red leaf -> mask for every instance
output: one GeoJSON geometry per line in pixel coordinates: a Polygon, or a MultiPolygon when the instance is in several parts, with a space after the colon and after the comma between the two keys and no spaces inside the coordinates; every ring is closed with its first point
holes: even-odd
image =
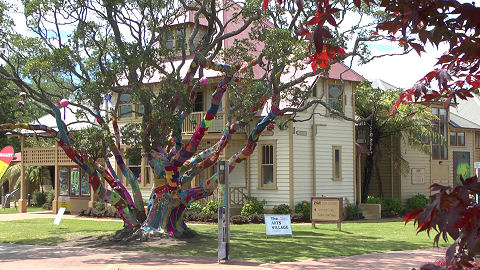
{"type": "Polygon", "coordinates": [[[424,209],[419,209],[412,211],[406,214],[404,218],[405,224],[413,220],[416,220],[418,216],[423,210],[424,209]]]}
{"type": "Polygon", "coordinates": [[[421,52],[425,52],[424,47],[422,45],[415,43],[410,43],[410,46],[417,52],[420,57],[421,53],[421,52]]]}
{"type": "Polygon", "coordinates": [[[266,13],[267,9],[269,1],[270,0],[264,0],[263,3],[263,8],[266,15],[266,13]]]}
{"type": "Polygon", "coordinates": [[[423,97],[425,101],[427,101],[438,98],[439,96],[439,94],[425,94],[427,95],[423,95],[425,96],[423,97]]]}
{"type": "Polygon", "coordinates": [[[336,27],[338,26],[335,19],[332,15],[328,15],[326,18],[326,19],[331,25],[336,27]]]}
{"type": "Polygon", "coordinates": [[[314,31],[313,36],[313,41],[315,45],[316,53],[318,54],[322,52],[323,50],[323,34],[322,29],[324,28],[319,25],[318,24],[314,31]]]}
{"type": "Polygon", "coordinates": [[[437,72],[437,70],[433,71],[432,71],[426,74],[426,75],[423,77],[427,79],[427,82],[429,82],[436,76],[437,72]]]}
{"type": "Polygon", "coordinates": [[[359,0],[355,0],[353,1],[355,6],[360,9],[361,7],[361,1],[359,0]]]}
{"type": "Polygon", "coordinates": [[[313,72],[315,72],[317,68],[317,63],[316,59],[314,59],[311,61],[311,65],[313,72]]]}
{"type": "Polygon", "coordinates": [[[440,64],[453,61],[456,58],[452,55],[442,55],[439,59],[437,63],[437,65],[440,64]]]}
{"type": "Polygon", "coordinates": [[[306,23],[306,25],[314,25],[319,24],[319,23],[324,15],[324,13],[319,11],[317,11],[317,12],[311,20],[306,23]]]}

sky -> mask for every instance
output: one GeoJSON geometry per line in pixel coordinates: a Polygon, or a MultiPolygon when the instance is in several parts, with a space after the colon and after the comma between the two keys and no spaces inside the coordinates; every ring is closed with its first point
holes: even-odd
{"type": "MultiPolygon", "coordinates": [[[[380,79],[400,88],[411,88],[415,83],[429,72],[433,70],[438,59],[447,49],[445,45],[438,48],[427,45],[426,48],[426,52],[422,52],[420,57],[414,50],[406,55],[392,56],[387,56],[380,58],[378,58],[366,64],[360,66],[354,62],[351,68],[369,80],[380,79]]],[[[395,45],[393,43],[389,45],[373,46],[369,48],[375,53],[388,53],[396,50],[395,45]]]]}
{"type": "MultiPolygon", "coordinates": [[[[428,45],[420,57],[414,50],[406,55],[382,57],[363,65],[358,65],[355,59],[351,68],[369,80],[380,79],[400,88],[408,88],[413,86],[416,82],[433,69],[437,60],[446,50],[446,46],[442,46],[438,49],[428,45]]],[[[369,47],[373,55],[388,53],[398,52],[399,48],[396,44],[385,41],[380,43],[374,44],[369,47]]],[[[28,32],[25,23],[25,18],[20,7],[17,12],[11,14],[16,26],[15,27],[16,31],[25,35],[34,35],[28,32]]],[[[356,21],[359,17],[355,15],[349,17],[345,23],[347,27],[356,21]]],[[[350,61],[344,62],[349,65],[350,61]]]]}

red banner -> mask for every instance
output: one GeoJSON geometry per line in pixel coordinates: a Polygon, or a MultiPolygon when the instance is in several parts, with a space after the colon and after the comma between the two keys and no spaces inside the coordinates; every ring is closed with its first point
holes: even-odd
{"type": "Polygon", "coordinates": [[[7,169],[11,161],[13,160],[14,156],[14,150],[12,146],[9,145],[5,147],[0,151],[0,180],[1,178],[7,169]]]}

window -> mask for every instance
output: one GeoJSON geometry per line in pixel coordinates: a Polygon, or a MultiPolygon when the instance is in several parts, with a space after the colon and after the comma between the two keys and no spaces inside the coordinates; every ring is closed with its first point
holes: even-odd
{"type": "Polygon", "coordinates": [[[186,43],[185,41],[186,37],[185,32],[185,28],[177,28],[176,31],[176,46],[175,44],[176,49],[181,51],[184,46],[186,50],[186,43]]]}
{"type": "Polygon", "coordinates": [[[133,105],[131,102],[131,95],[127,94],[121,94],[119,98],[119,118],[129,118],[133,117],[133,105]]]}
{"type": "Polygon", "coordinates": [[[340,112],[344,112],[343,103],[343,96],[342,85],[333,84],[329,84],[328,87],[328,104],[334,109],[340,112]]]}
{"type": "Polygon", "coordinates": [[[59,169],[60,194],[66,196],[90,196],[90,184],[88,180],[88,176],[81,170],[77,167],[73,167],[61,166],[59,169]]]}
{"type": "MultiPolygon", "coordinates": [[[[446,109],[442,108],[432,108],[432,113],[438,117],[438,120],[434,120],[433,123],[433,130],[436,131],[442,135],[446,138],[447,138],[447,113],[446,109]]],[[[444,160],[448,159],[448,149],[446,145],[442,145],[439,141],[433,139],[432,144],[432,159],[437,160],[444,160]]]]}
{"type": "Polygon", "coordinates": [[[477,133],[475,136],[475,148],[480,148],[480,133],[477,133]]]}
{"type": "Polygon", "coordinates": [[[174,44],[174,35],[171,29],[166,29],[165,32],[165,48],[169,50],[173,50],[174,44]]]}
{"type": "Polygon", "coordinates": [[[193,107],[193,112],[199,112],[203,111],[203,93],[202,91],[198,91],[197,93],[196,91],[193,107]]]}
{"type": "Polygon", "coordinates": [[[137,104],[137,108],[136,115],[138,117],[142,117],[144,114],[144,105],[140,104],[137,104]]]}
{"type": "Polygon", "coordinates": [[[465,146],[465,133],[463,132],[450,132],[450,145],[455,146],[465,146]]]}
{"type": "MultiPolygon", "coordinates": [[[[141,177],[141,161],[142,157],[141,153],[141,149],[137,148],[127,148],[126,151],[126,156],[128,157],[127,161],[128,167],[132,172],[137,180],[139,177],[141,177]]],[[[126,184],[129,185],[129,181],[126,181],[126,184]]]]}
{"type": "Polygon", "coordinates": [[[276,152],[275,154],[276,148],[276,142],[259,142],[259,188],[268,189],[276,189],[276,152]]]}
{"type": "Polygon", "coordinates": [[[186,31],[184,27],[178,27],[180,28],[166,29],[165,28],[164,35],[164,45],[167,50],[176,50],[181,51],[184,46],[186,50],[187,49],[186,38],[186,31]]]}
{"type": "Polygon", "coordinates": [[[335,180],[341,180],[342,178],[341,153],[341,146],[333,146],[332,149],[332,179],[335,180]]]}

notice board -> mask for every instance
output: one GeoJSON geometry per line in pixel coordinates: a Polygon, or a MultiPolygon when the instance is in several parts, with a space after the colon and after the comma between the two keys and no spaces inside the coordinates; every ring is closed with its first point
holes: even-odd
{"type": "Polygon", "coordinates": [[[311,219],[313,225],[317,222],[336,222],[340,231],[341,222],[343,218],[343,199],[336,197],[311,197],[311,203],[310,207],[311,219]]]}

